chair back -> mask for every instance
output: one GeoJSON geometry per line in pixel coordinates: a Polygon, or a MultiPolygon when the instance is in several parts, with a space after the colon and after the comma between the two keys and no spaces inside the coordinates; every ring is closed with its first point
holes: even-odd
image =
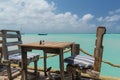
{"type": "Polygon", "coordinates": [[[0,30],[0,34],[1,40],[0,41],[2,44],[2,51],[4,58],[4,59],[9,60],[9,56],[13,54],[20,53],[20,51],[21,51],[19,46],[17,45],[22,44],[21,36],[20,31],[14,30],[0,30]]]}
{"type": "Polygon", "coordinates": [[[100,72],[102,59],[103,51],[103,44],[102,46],[103,41],[103,37],[106,32],[106,28],[102,26],[98,26],[100,27],[97,27],[96,36],[96,43],[95,41],[96,48],[94,50],[94,59],[95,57],[94,66],[94,71],[96,71],[100,72]]]}

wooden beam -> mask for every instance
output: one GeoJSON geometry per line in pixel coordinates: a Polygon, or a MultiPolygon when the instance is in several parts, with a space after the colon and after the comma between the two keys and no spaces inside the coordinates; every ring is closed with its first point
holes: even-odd
{"type": "Polygon", "coordinates": [[[96,36],[97,38],[95,43],[96,47],[94,51],[94,55],[95,59],[94,64],[94,70],[100,72],[102,59],[103,52],[103,48],[102,44],[103,40],[103,37],[106,31],[106,28],[101,26],[100,25],[97,29],[96,36]]]}

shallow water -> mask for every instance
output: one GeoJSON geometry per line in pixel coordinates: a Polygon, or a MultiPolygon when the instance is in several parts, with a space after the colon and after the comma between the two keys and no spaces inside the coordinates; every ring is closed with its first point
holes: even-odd
{"type": "MultiPolygon", "coordinates": [[[[49,41],[67,41],[72,42],[79,43],[81,48],[93,54],[94,53],[95,43],[96,35],[94,34],[51,34],[45,35],[29,34],[24,34],[26,35],[22,35],[23,43],[29,43],[38,41],[42,40],[49,41]]],[[[103,56],[103,60],[106,60],[111,62],[115,64],[119,64],[120,66],[120,59],[119,61],[120,57],[120,34],[105,34],[103,43],[104,49],[103,56]]],[[[102,65],[101,72],[102,75],[106,75],[120,77],[120,68],[113,67],[103,63],[102,65]]],[[[56,57],[48,58],[47,61],[47,67],[50,67],[51,66],[56,69],[59,69],[59,59],[57,55],[56,57]]],[[[34,50],[31,52],[40,53],[40,56],[43,56],[43,52],[42,51],[34,50]]],[[[41,58],[39,61],[39,66],[42,67],[43,67],[43,61],[41,58]]],[[[70,56],[70,52],[69,52],[65,54],[64,57],[70,56]]],[[[79,54],[85,55],[82,52],[79,54]]],[[[33,65],[32,63],[31,65],[33,65]]]]}

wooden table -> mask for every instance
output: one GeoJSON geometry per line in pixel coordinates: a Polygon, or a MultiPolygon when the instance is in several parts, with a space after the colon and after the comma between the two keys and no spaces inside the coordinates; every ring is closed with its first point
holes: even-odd
{"type": "MultiPolygon", "coordinates": [[[[22,76],[24,80],[27,80],[27,51],[29,51],[35,49],[39,50],[43,50],[44,54],[44,73],[46,70],[46,53],[52,53],[60,55],[59,56],[59,62],[60,70],[61,80],[64,80],[64,60],[63,62],[64,58],[63,53],[65,52],[63,52],[65,48],[69,48],[67,47],[73,48],[73,44],[75,43],[71,42],[44,42],[44,44],[40,44],[39,42],[37,43],[22,44],[20,45],[21,49],[22,61],[22,76]]],[[[72,49],[71,50],[72,52],[72,49]]],[[[46,73],[45,74],[46,76],[46,73]]]]}

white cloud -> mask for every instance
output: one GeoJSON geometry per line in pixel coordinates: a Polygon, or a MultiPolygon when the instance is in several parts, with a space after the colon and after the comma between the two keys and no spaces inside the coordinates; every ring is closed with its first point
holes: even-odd
{"type": "Polygon", "coordinates": [[[86,22],[94,18],[94,16],[90,14],[85,14],[82,18],[82,20],[86,22]]]}
{"type": "Polygon", "coordinates": [[[93,15],[88,13],[88,14],[83,15],[83,17],[79,17],[75,14],[70,13],[72,12],[59,13],[57,14],[53,12],[57,9],[54,2],[49,3],[45,0],[12,0],[7,0],[5,1],[1,1],[0,6],[0,29],[7,29],[5,28],[12,29],[20,29],[21,25],[22,26],[25,32],[52,32],[50,33],[59,32],[71,32],[69,33],[82,32],[80,33],[84,32],[84,33],[92,30],[91,27],[95,27],[95,24],[89,23],[87,23],[95,17],[93,15]]]}
{"type": "Polygon", "coordinates": [[[103,21],[103,17],[100,17],[96,19],[100,22],[103,21]]]}
{"type": "Polygon", "coordinates": [[[103,21],[104,22],[115,22],[120,21],[120,9],[118,9],[114,11],[109,11],[109,12],[108,16],[102,17],[102,16],[96,19],[101,22],[103,21]]]}
{"type": "Polygon", "coordinates": [[[110,11],[109,13],[110,15],[105,17],[105,19],[103,19],[107,22],[115,22],[120,21],[120,9],[116,9],[115,11],[110,11]]]}
{"type": "Polygon", "coordinates": [[[118,13],[120,13],[120,9],[116,9],[115,11],[109,11],[109,14],[112,15],[118,13]]]}
{"type": "Polygon", "coordinates": [[[119,21],[120,23],[120,9],[115,9],[117,10],[111,11],[109,12],[107,16],[104,17],[102,16],[98,18],[96,18],[99,24],[102,24],[106,26],[107,27],[107,31],[111,33],[119,33],[120,31],[119,26],[120,28],[119,24],[120,25],[119,21]]]}
{"type": "Polygon", "coordinates": [[[109,16],[105,17],[105,21],[109,22],[118,21],[120,20],[120,15],[111,15],[113,16],[109,16]]]}

